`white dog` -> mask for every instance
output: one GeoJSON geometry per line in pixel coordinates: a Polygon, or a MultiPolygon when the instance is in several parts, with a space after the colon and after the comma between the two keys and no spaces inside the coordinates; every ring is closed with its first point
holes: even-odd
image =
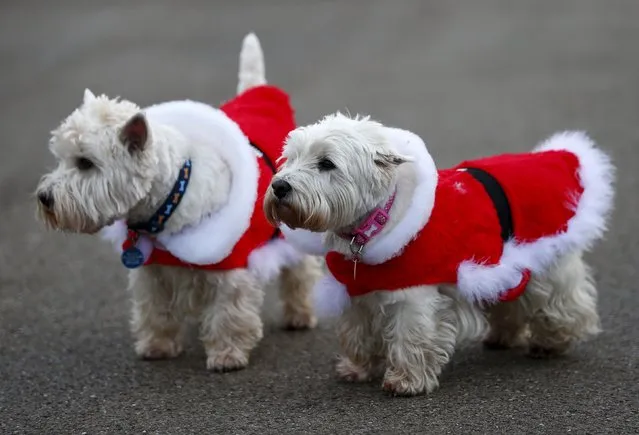
{"type": "Polygon", "coordinates": [[[191,101],[172,101],[141,109],[133,103],[95,95],[86,90],[83,103],[52,134],[50,149],[60,163],[56,169],[42,178],[37,190],[40,217],[52,228],[81,233],[99,233],[115,243],[125,265],[130,268],[129,285],[133,300],[132,326],[137,354],[146,359],[171,358],[181,353],[186,317],[196,316],[201,326],[201,338],[206,350],[208,368],[218,371],[240,369],[248,364],[249,354],[264,334],[260,316],[264,285],[281,274],[281,295],[286,326],[297,329],[312,328],[316,324],[310,297],[314,279],[320,270],[315,259],[303,255],[285,242],[276,228],[269,224],[262,211],[262,198],[275,170],[273,164],[280,156],[285,136],[295,125],[293,110],[285,92],[266,84],[262,51],[257,37],[250,33],[244,40],[240,60],[238,96],[217,109],[205,104],[191,101]]]}
{"type": "Polygon", "coordinates": [[[531,153],[499,156],[465,162],[451,169],[437,170],[422,139],[407,131],[385,127],[367,118],[349,118],[337,113],[309,126],[296,128],[288,137],[283,154],[284,162],[263,202],[268,218],[280,225],[288,240],[309,253],[325,255],[330,273],[316,285],[325,309],[343,309],[337,332],[344,355],[337,365],[338,376],[351,381],[365,381],[383,373],[383,389],[397,395],[413,395],[431,391],[438,386],[438,377],[459,344],[484,337],[489,347],[510,347],[525,343],[534,357],[565,352],[571,344],[599,333],[596,288],[581,255],[603,234],[613,201],[613,167],[609,159],[582,133],[568,132],[555,135],[531,153]]]}

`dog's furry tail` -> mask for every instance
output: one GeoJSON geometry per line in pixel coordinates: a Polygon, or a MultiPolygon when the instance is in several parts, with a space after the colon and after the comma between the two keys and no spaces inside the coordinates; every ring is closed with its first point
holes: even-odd
{"type": "Polygon", "coordinates": [[[253,33],[249,33],[244,38],[239,60],[239,68],[237,94],[239,94],[250,88],[257,86],[266,84],[264,58],[263,52],[258,37],[253,33]]]}

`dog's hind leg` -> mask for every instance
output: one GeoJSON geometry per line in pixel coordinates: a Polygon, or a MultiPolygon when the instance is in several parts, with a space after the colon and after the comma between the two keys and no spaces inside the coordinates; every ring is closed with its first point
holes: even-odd
{"type": "Polygon", "coordinates": [[[239,60],[239,66],[237,94],[239,94],[250,88],[257,86],[266,84],[264,57],[260,43],[257,37],[254,33],[250,33],[244,38],[239,60]]]}
{"type": "Polygon", "coordinates": [[[203,310],[201,316],[201,339],[205,347],[207,358],[207,368],[221,372],[242,369],[248,365],[250,351],[256,346],[263,336],[263,325],[260,313],[264,297],[263,289],[252,274],[244,269],[237,269],[227,272],[210,274],[207,278],[211,287],[212,299],[203,310]]]}
{"type": "Polygon", "coordinates": [[[287,267],[282,270],[281,278],[280,297],[283,303],[283,313],[285,326],[289,329],[308,329],[313,328],[317,325],[317,320],[314,314],[312,302],[312,295],[313,285],[319,277],[321,272],[321,265],[316,257],[307,256],[296,265],[291,267],[287,267]]]}
{"type": "Polygon", "coordinates": [[[541,308],[532,313],[530,324],[531,335],[529,345],[529,354],[533,357],[545,357],[566,352],[572,344],[586,339],[596,335],[600,332],[600,323],[597,311],[597,291],[589,269],[583,260],[580,252],[566,256],[557,263],[546,276],[533,280],[526,291],[534,298],[541,297],[545,299],[541,308]]]}
{"type": "Polygon", "coordinates": [[[487,316],[490,327],[488,335],[483,342],[485,348],[493,350],[497,350],[508,349],[516,347],[525,346],[527,342],[528,311],[523,297],[516,300],[508,302],[499,302],[491,306],[486,309],[487,316]]]}

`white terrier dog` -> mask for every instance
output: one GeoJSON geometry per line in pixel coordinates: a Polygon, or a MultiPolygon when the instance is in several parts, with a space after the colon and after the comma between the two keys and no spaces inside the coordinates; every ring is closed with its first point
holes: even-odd
{"type": "Polygon", "coordinates": [[[250,34],[245,37],[240,57],[238,96],[217,109],[202,103],[187,101],[172,101],[141,109],[133,103],[94,95],[86,89],[83,103],[52,134],[50,149],[59,161],[58,168],[43,177],[37,189],[39,215],[50,227],[77,233],[99,233],[115,243],[125,265],[130,268],[129,285],[133,300],[132,326],[137,354],[146,359],[171,358],[181,353],[186,317],[196,316],[201,326],[201,336],[207,355],[207,367],[217,371],[240,369],[248,364],[249,354],[264,334],[260,314],[265,283],[280,276],[285,324],[294,329],[313,328],[316,323],[310,297],[314,279],[321,271],[316,259],[304,255],[285,242],[263,215],[262,199],[275,170],[272,162],[280,157],[285,136],[295,125],[293,110],[285,92],[266,84],[262,51],[257,36],[250,34]]]}
{"type": "Polygon", "coordinates": [[[325,254],[329,273],[316,287],[325,309],[341,312],[338,333],[343,355],[337,366],[338,375],[348,381],[366,381],[383,374],[383,389],[398,395],[414,395],[435,390],[442,369],[460,344],[483,338],[488,346],[506,348],[525,343],[533,357],[565,352],[571,344],[599,333],[596,289],[582,255],[603,234],[613,201],[613,165],[582,133],[568,132],[555,135],[531,153],[499,156],[465,162],[451,169],[437,170],[422,139],[410,132],[384,126],[367,118],[350,119],[338,113],[309,126],[297,128],[288,136],[283,155],[284,162],[265,198],[264,207],[269,220],[280,225],[289,242],[314,255],[325,254]]]}

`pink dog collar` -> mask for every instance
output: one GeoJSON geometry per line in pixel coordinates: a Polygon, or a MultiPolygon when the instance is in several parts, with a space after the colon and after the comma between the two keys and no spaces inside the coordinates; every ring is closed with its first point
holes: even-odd
{"type": "Polygon", "coordinates": [[[394,192],[388,200],[383,208],[377,207],[359,227],[355,229],[352,233],[340,236],[346,239],[350,239],[350,248],[354,258],[357,261],[361,255],[364,246],[374,237],[382,231],[389,219],[389,213],[396,196],[396,192],[394,192]]]}

